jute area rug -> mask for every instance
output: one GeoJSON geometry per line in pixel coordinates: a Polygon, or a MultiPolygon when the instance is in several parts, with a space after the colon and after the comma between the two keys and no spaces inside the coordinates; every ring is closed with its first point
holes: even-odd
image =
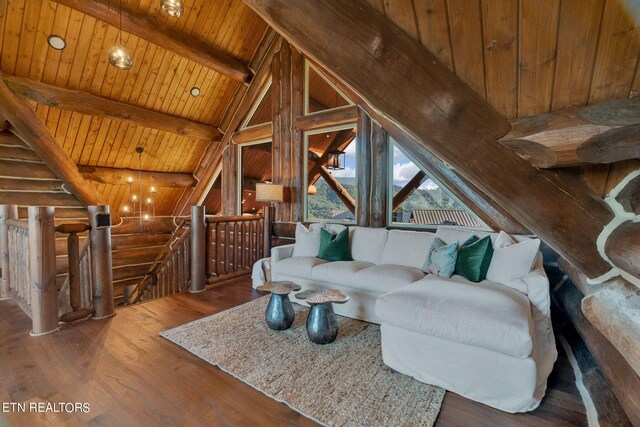
{"type": "Polygon", "coordinates": [[[431,426],[435,423],[446,391],[438,387],[425,384],[390,369],[383,363],[380,346],[380,330],[378,325],[338,316],[339,334],[335,342],[328,345],[315,345],[307,339],[305,327],[307,308],[293,304],[296,316],[291,329],[279,332],[270,330],[263,319],[268,300],[267,296],[161,333],[162,336],[273,398],[286,404],[298,412],[323,424],[334,426],[431,426]]]}

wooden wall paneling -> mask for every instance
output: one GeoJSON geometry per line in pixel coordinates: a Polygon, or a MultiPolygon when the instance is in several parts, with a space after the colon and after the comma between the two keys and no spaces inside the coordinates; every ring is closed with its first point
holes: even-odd
{"type": "Polygon", "coordinates": [[[507,0],[500,2],[489,0],[482,0],[482,13],[483,45],[487,101],[493,107],[504,116],[511,119],[517,117],[518,89],[518,44],[519,40],[518,27],[518,0],[507,0]]]}
{"type": "Polygon", "coordinates": [[[447,13],[446,0],[414,0],[414,4],[420,39],[421,43],[444,64],[453,71],[453,60],[451,50],[451,42],[449,24],[447,13]]]}
{"type": "MultiPolygon", "coordinates": [[[[291,167],[292,145],[292,115],[291,104],[292,96],[291,75],[292,67],[290,46],[288,42],[283,41],[271,64],[272,87],[272,120],[273,126],[272,159],[272,174],[273,182],[283,185],[287,191],[291,188],[292,171],[291,167]]],[[[291,220],[291,203],[288,199],[276,205],[276,216],[273,220],[287,222],[291,220]]]]}
{"type": "Polygon", "coordinates": [[[238,196],[238,191],[237,174],[239,173],[238,168],[238,152],[239,146],[232,144],[226,147],[223,153],[222,174],[222,211],[225,216],[234,216],[238,214],[239,203],[238,196]]]}
{"type": "Polygon", "coordinates": [[[4,21],[4,30],[3,45],[0,69],[2,72],[14,74],[18,55],[20,30],[24,12],[25,0],[13,0],[6,3],[6,15],[4,21]]]}
{"type": "Polygon", "coordinates": [[[32,53],[30,68],[26,77],[36,80],[41,80],[44,68],[45,60],[50,49],[47,42],[47,38],[51,31],[57,4],[52,2],[41,2],[41,7],[36,26],[37,35],[32,53]]]}
{"type": "Polygon", "coordinates": [[[624,98],[629,95],[640,51],[640,35],[633,20],[626,11],[622,1],[607,1],[604,8],[595,64],[589,97],[589,103],[593,103],[608,99],[624,98]]]}
{"type": "Polygon", "coordinates": [[[519,82],[518,105],[518,117],[524,117],[531,116],[549,111],[553,92],[553,78],[555,69],[558,21],[560,0],[540,0],[538,1],[521,1],[519,13],[520,48],[519,57],[519,82]]]}
{"type": "Polygon", "coordinates": [[[619,184],[621,180],[625,178],[628,174],[635,170],[640,169],[640,160],[628,160],[616,163],[611,165],[611,167],[607,181],[606,186],[606,193],[609,193],[613,188],[619,184]]]}
{"type": "Polygon", "coordinates": [[[387,0],[383,2],[384,12],[389,19],[399,27],[416,39],[419,37],[415,13],[414,12],[413,0],[397,1],[387,0]]]}
{"type": "Polygon", "coordinates": [[[486,88],[482,39],[482,24],[480,0],[447,0],[451,42],[454,59],[454,70],[456,75],[476,92],[481,98],[486,99],[486,88]]]}
{"type": "MultiPolygon", "coordinates": [[[[23,25],[20,37],[20,41],[17,53],[18,53],[15,69],[15,73],[19,75],[27,75],[31,64],[31,57],[37,33],[35,26],[31,25],[23,25]]],[[[26,22],[30,21],[29,17],[36,15],[39,15],[41,2],[33,1],[26,1],[24,5],[24,14],[27,18],[26,22]]]]}
{"type": "Polygon", "coordinates": [[[356,143],[356,163],[357,185],[356,208],[357,212],[355,212],[357,225],[361,226],[370,227],[372,222],[372,218],[373,214],[371,202],[373,196],[372,192],[373,170],[374,159],[373,154],[372,139],[373,125],[371,120],[367,113],[363,110],[359,108],[359,115],[357,123],[356,143]]]}
{"type": "Polygon", "coordinates": [[[560,12],[558,32],[558,41],[554,89],[551,109],[556,110],[568,107],[587,104],[600,31],[600,26],[605,0],[563,0],[560,7],[560,12]]]}
{"type": "Polygon", "coordinates": [[[297,49],[292,47],[291,50],[291,80],[292,90],[291,113],[292,120],[291,127],[291,142],[292,146],[291,155],[291,170],[292,178],[290,186],[291,221],[294,222],[302,221],[304,216],[304,196],[307,191],[305,186],[304,171],[304,162],[306,157],[304,151],[304,143],[302,131],[296,128],[295,123],[296,118],[304,114],[304,57],[297,49]]]}
{"type": "Polygon", "coordinates": [[[607,165],[592,165],[575,168],[575,173],[579,174],[581,179],[589,189],[591,189],[594,193],[600,197],[605,197],[607,192],[607,183],[610,171],[611,165],[605,164],[607,165]]]}

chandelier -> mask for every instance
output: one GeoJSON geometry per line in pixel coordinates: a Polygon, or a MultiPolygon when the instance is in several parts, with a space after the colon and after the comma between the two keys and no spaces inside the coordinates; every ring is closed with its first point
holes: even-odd
{"type": "Polygon", "coordinates": [[[134,179],[131,175],[127,179],[127,183],[129,187],[129,201],[132,206],[124,205],[122,209],[125,217],[131,217],[134,221],[138,218],[140,230],[144,221],[148,221],[155,218],[155,197],[157,193],[156,187],[150,186],[147,190],[143,189],[142,176],[142,163],[141,158],[144,151],[144,147],[137,147],[135,150],[138,156],[138,175],[137,184],[138,182],[137,194],[134,189],[134,179]],[[142,196],[146,194],[146,198],[142,196]]]}

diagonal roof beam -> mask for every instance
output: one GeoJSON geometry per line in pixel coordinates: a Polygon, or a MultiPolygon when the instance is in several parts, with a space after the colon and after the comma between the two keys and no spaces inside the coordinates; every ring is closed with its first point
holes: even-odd
{"type": "Polygon", "coordinates": [[[601,256],[595,243],[604,227],[614,217],[604,202],[591,198],[583,184],[538,170],[496,141],[510,130],[510,124],[423,46],[362,0],[327,0],[320,2],[312,0],[243,0],[247,4],[301,51],[332,72],[363,99],[366,108],[380,112],[383,119],[397,126],[418,142],[420,151],[428,151],[449,165],[464,179],[472,182],[494,204],[507,210],[515,219],[535,233],[549,245],[591,277],[598,277],[610,271],[610,266],[601,256]]]}
{"type": "Polygon", "coordinates": [[[141,126],[156,129],[181,135],[200,139],[217,140],[223,135],[216,127],[192,121],[184,118],[163,113],[93,95],[87,92],[63,88],[36,81],[14,76],[0,75],[0,77],[14,93],[45,105],[74,111],[84,114],[109,118],[132,123],[141,126]]]}
{"type": "MultiPolygon", "coordinates": [[[[146,13],[130,9],[123,5],[121,13],[122,30],[155,44],[180,56],[188,59],[214,70],[235,80],[247,83],[252,79],[253,74],[247,66],[231,56],[225,53],[215,49],[184,34],[177,32],[172,28],[152,18],[146,13]]],[[[108,0],[54,0],[58,3],[79,11],[116,27],[120,27],[120,16],[118,7],[109,7],[108,0]]]]}
{"type": "MultiPolygon", "coordinates": [[[[48,166],[51,170],[66,186],[68,191],[74,195],[79,200],[86,205],[103,205],[107,204],[95,188],[85,180],[74,163],[59,145],[44,123],[40,119],[35,112],[26,102],[15,95],[4,82],[0,80],[0,114],[11,123],[13,129],[20,138],[28,143],[31,147],[48,166]]],[[[112,221],[115,225],[121,221],[116,211],[111,211],[112,221]]]]}

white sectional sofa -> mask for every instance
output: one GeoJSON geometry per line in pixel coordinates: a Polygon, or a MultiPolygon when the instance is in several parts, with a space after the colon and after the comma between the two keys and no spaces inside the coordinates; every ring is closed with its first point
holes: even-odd
{"type": "MultiPolygon", "coordinates": [[[[522,412],[531,410],[538,406],[546,390],[546,382],[557,356],[550,317],[549,283],[542,266],[542,255],[538,253],[530,273],[508,285],[486,281],[474,283],[456,275],[446,278],[423,273],[423,269],[432,241],[436,236],[446,243],[463,242],[472,235],[482,236],[489,234],[494,242],[497,234],[477,230],[442,226],[435,233],[351,227],[349,233],[353,261],[328,262],[309,256],[293,256],[293,244],[272,249],[272,280],[290,280],[306,288],[337,288],[351,297],[349,303],[333,307],[338,314],[375,323],[381,324],[382,355],[386,364],[392,368],[426,383],[437,385],[471,399],[508,412],[522,412]]],[[[515,236],[518,242],[528,238],[515,236]]],[[[293,302],[305,304],[291,296],[293,302]]]]}

